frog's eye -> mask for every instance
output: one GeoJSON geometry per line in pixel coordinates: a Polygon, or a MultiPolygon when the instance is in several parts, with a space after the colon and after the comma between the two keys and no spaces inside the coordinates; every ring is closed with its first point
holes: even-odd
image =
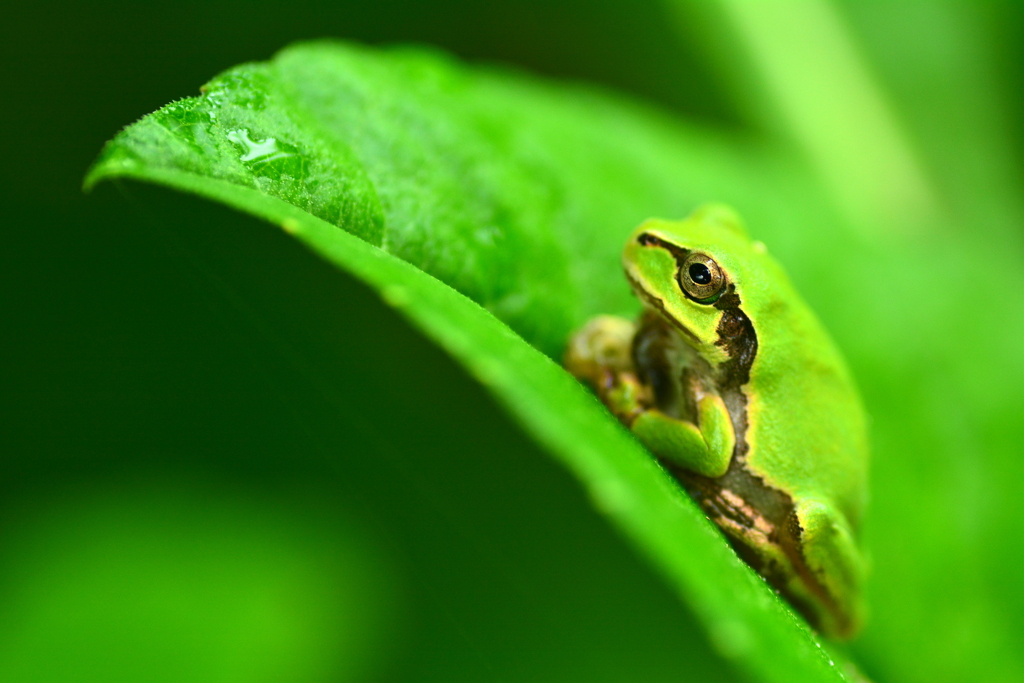
{"type": "Polygon", "coordinates": [[[700,303],[712,303],[721,293],[726,283],[723,272],[715,260],[707,254],[699,252],[692,252],[681,262],[678,274],[679,283],[686,295],[700,303]]]}

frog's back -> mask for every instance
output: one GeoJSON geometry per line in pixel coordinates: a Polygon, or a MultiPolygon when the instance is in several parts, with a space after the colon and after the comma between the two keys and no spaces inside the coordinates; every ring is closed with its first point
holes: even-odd
{"type": "Polygon", "coordinates": [[[748,405],[748,462],[752,469],[768,475],[765,483],[800,496],[830,497],[847,515],[852,524],[857,525],[865,504],[868,461],[867,421],[855,384],[842,356],[822,325],[784,277],[773,280],[775,291],[762,293],[759,306],[752,306],[746,311],[758,333],[758,350],[751,368],[749,385],[744,389],[751,399],[748,405]]]}

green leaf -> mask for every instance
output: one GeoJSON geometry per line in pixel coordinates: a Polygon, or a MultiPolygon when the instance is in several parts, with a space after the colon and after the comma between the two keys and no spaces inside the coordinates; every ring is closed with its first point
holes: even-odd
{"type": "Polygon", "coordinates": [[[572,328],[597,312],[629,314],[637,309],[619,272],[618,254],[624,235],[649,215],[682,216],[707,198],[730,200],[743,195],[752,159],[740,160],[724,145],[703,141],[660,114],[585,88],[546,85],[511,73],[466,69],[435,53],[405,50],[377,51],[341,44],[317,43],[288,48],[269,63],[238,66],[207,84],[202,97],[179,100],[129,127],[110,142],[87,177],[86,186],[117,177],[152,182],[211,198],[279,225],[330,262],[364,280],[472,372],[549,452],[578,477],[600,509],[644,552],[704,623],[720,653],[761,681],[841,680],[842,676],[806,626],[733,551],[685,493],[591,395],[554,362],[572,328]]]}

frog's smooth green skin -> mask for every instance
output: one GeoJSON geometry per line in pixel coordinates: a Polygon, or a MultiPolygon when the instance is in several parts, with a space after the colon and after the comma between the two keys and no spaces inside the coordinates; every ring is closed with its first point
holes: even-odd
{"type": "Polygon", "coordinates": [[[646,310],[637,324],[606,316],[593,320],[571,340],[565,364],[579,377],[589,382],[609,407],[674,474],[729,537],[739,553],[823,633],[834,638],[850,638],[862,622],[861,588],[865,571],[856,537],[866,500],[868,460],[867,420],[850,374],[835,345],[761,242],[751,242],[737,216],[725,206],[705,206],[683,221],[649,220],[630,235],[623,258],[626,275],[646,310]]]}

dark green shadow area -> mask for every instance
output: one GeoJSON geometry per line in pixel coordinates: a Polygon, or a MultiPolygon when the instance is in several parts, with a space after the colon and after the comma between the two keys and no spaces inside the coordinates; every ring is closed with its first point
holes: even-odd
{"type": "Polygon", "coordinates": [[[166,680],[258,680],[229,665],[237,653],[260,652],[270,670],[298,654],[305,657],[305,680],[347,680],[364,666],[358,680],[588,680],[735,680],[688,612],[597,513],[577,483],[521,433],[473,380],[362,285],[322,262],[279,230],[208,202],[132,184],[101,187],[59,252],[63,316],[34,316],[34,345],[20,349],[21,363],[5,371],[4,413],[11,416],[4,473],[6,584],[23,598],[4,606],[39,633],[62,633],[68,640],[24,638],[10,656],[26,670],[53,672],[39,680],[166,680]],[[340,617],[315,600],[330,573],[342,579],[321,600],[348,607],[340,617]],[[48,581],[71,598],[66,610],[55,610],[48,581]],[[359,641],[373,644],[353,664],[344,644],[359,641]],[[146,644],[122,658],[126,634],[146,644]],[[95,277],[77,280],[73,268],[86,266],[95,277]],[[294,576],[307,583],[274,592],[294,576]],[[71,620],[91,627],[59,630],[71,620]],[[212,666],[188,668],[203,656],[212,666]],[[72,667],[61,653],[79,653],[72,667]],[[213,612],[225,628],[209,627],[213,612]]]}

